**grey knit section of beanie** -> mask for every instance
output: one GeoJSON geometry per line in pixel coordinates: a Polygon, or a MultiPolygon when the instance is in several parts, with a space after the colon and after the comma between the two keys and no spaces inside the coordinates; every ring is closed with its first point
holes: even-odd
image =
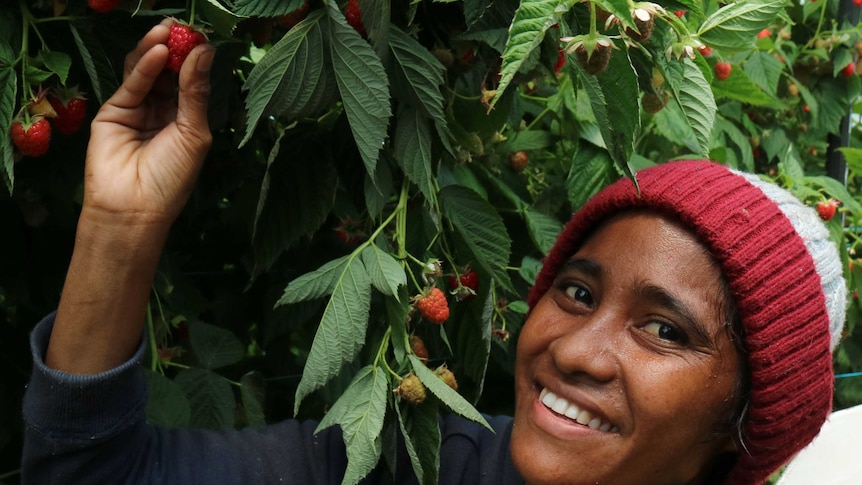
{"type": "Polygon", "coordinates": [[[831,350],[835,350],[841,338],[846,317],[847,299],[846,283],[843,277],[842,263],[835,244],[829,237],[829,232],[814,209],[805,205],[789,192],[772,183],[764,181],[755,175],[741,172],[733,171],[744,177],[753,185],[757,187],[771,200],[776,203],[802,239],[815,264],[815,268],[820,278],[825,298],[825,303],[829,320],[831,335],[831,350]]]}

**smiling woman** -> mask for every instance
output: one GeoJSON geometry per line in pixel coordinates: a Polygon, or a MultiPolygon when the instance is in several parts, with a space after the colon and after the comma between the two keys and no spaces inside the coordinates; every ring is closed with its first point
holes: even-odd
{"type": "Polygon", "coordinates": [[[818,216],[787,192],[757,179],[705,161],[672,162],[637,173],[639,191],[627,178],[603,190],[574,215],[549,254],[529,296],[530,313],[517,345],[515,416],[487,419],[497,433],[454,415],[413,424],[440,432],[439,475],[416,477],[406,444],[391,454],[394,472],[377,465],[367,476],[345,479],[350,453],[337,426],[316,432],[319,423],[288,420],[258,429],[227,430],[166,429],[146,423],[147,383],[140,365],[144,355],[143,320],[158,261],[170,227],[187,200],[212,139],[206,123],[208,76],[214,49],[204,44],[194,49],[179,74],[179,89],[159,89],[168,55],[169,20],[151,30],[127,58],[124,84],[95,117],[87,158],[84,197],[75,246],[58,310],[38,324],[31,337],[33,371],[24,402],[26,434],[21,475],[25,483],[296,484],[382,483],[469,485],[565,484],[602,485],[757,485],[814,438],[830,410],[833,379],[830,355],[841,335],[846,297],[841,261],[818,216]]]}
{"type": "Polygon", "coordinates": [[[650,211],[619,214],[603,224],[561,268],[549,290],[538,301],[519,340],[518,407],[513,435],[513,456],[527,480],[541,477],[541,482],[574,483],[568,470],[577,469],[584,483],[697,483],[723,452],[733,451],[732,432],[725,419],[740,399],[735,390],[740,361],[723,317],[727,295],[715,290],[724,286],[719,268],[693,234],[671,220],[650,211]],[[720,426],[725,432],[719,436],[714,433],[720,426]]]}
{"type": "Polygon", "coordinates": [[[546,261],[529,298],[532,310],[518,343],[517,402],[511,447],[513,459],[528,483],[607,484],[758,484],[813,439],[831,408],[832,383],[831,354],[841,335],[847,291],[837,252],[815,212],[778,187],[705,161],[671,162],[638,173],[640,194],[627,179],[602,191],[572,218],[546,261]]]}

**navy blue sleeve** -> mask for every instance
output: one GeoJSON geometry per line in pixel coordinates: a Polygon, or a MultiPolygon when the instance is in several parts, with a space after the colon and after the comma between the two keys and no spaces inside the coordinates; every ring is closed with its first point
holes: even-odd
{"type": "MultiPolygon", "coordinates": [[[[255,484],[259,483],[339,485],[346,468],[346,455],[339,428],[331,427],[315,435],[316,422],[289,420],[259,429],[223,430],[168,429],[147,425],[145,414],[147,383],[140,364],[144,349],[143,343],[132,358],[115,369],[93,376],[70,375],[48,368],[43,359],[53,325],[52,314],[38,324],[31,336],[33,371],[24,400],[25,439],[22,464],[22,483],[43,485],[112,484],[255,484]]],[[[511,417],[487,418],[495,432],[455,415],[441,419],[442,436],[439,483],[450,485],[514,485],[523,483],[511,462],[508,445],[511,431],[511,417]]],[[[416,483],[406,451],[399,446],[397,472],[393,482],[400,484],[416,483]]],[[[381,463],[362,483],[391,482],[381,463]]]]}
{"type": "Polygon", "coordinates": [[[509,450],[512,425],[512,418],[507,416],[485,417],[494,432],[478,424],[456,415],[449,415],[441,422],[441,443],[439,484],[486,485],[523,485],[523,480],[513,464],[509,450]]]}
{"type": "Polygon", "coordinates": [[[42,362],[53,324],[52,314],[39,323],[32,334],[33,372],[24,399],[25,439],[22,463],[22,483],[27,484],[100,484],[126,483],[169,484],[212,483],[227,484],[266,483],[304,484],[340,484],[346,464],[346,455],[338,428],[330,428],[314,436],[315,422],[287,421],[260,429],[214,431],[186,429],[165,429],[148,425],[144,416],[148,385],[139,364],[144,348],[142,344],[133,358],[116,368],[98,375],[88,376],[69,375],[49,368],[42,362]]]}

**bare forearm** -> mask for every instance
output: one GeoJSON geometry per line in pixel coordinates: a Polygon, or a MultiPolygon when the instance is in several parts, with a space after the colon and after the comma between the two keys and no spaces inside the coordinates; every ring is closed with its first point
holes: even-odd
{"type": "Polygon", "coordinates": [[[140,343],[150,290],[168,229],[168,223],[137,221],[119,226],[110,216],[87,214],[86,209],[79,222],[75,247],[61,298],[45,360],[49,367],[71,374],[95,374],[115,367],[128,359],[140,343]]]}

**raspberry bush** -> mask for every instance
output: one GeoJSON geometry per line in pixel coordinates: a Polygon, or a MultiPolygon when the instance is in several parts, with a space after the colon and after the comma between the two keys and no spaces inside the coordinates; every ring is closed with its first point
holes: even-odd
{"type": "MultiPolygon", "coordinates": [[[[858,102],[862,38],[855,20],[838,22],[841,1],[633,2],[626,0],[480,0],[400,2],[381,0],[232,0],[72,2],[26,0],[0,3],[0,156],[3,265],[0,269],[0,407],[17,411],[0,415],[0,480],[15,481],[20,440],[20,397],[29,372],[28,331],[56,306],[74,239],[89,122],[100,104],[117,88],[123,56],[152,25],[167,16],[202,28],[217,50],[209,115],[215,141],[194,194],[168,240],[148,311],[149,420],[162,425],[214,428],[255,426],[295,416],[343,426],[351,460],[344,482],[356,483],[388,448],[397,431],[414,451],[414,467],[424,483],[436,483],[437,414],[451,411],[483,423],[480,413],[512,413],[513,349],[527,309],[523,299],[565,219],[601,187],[644,166],[676,158],[707,157],[775,180],[813,206],[835,200],[828,224],[846,262],[851,291],[862,286],[858,228],[862,150],[859,128],[846,117],[858,102]],[[15,144],[21,132],[14,123],[38,118],[56,127],[41,157],[15,144]],[[439,326],[422,317],[413,296],[426,293],[440,287],[450,314],[439,326]],[[86,102],[74,101],[74,124],[51,96],[75,87],[86,102]],[[397,390],[408,375],[426,392],[423,401],[411,405],[397,390]],[[827,176],[826,157],[845,161],[849,174],[847,186],[827,176]]],[[[846,338],[834,357],[837,373],[862,372],[862,342],[859,301],[852,299],[846,338]]],[[[836,407],[862,403],[860,378],[837,380],[836,407]]]]}

